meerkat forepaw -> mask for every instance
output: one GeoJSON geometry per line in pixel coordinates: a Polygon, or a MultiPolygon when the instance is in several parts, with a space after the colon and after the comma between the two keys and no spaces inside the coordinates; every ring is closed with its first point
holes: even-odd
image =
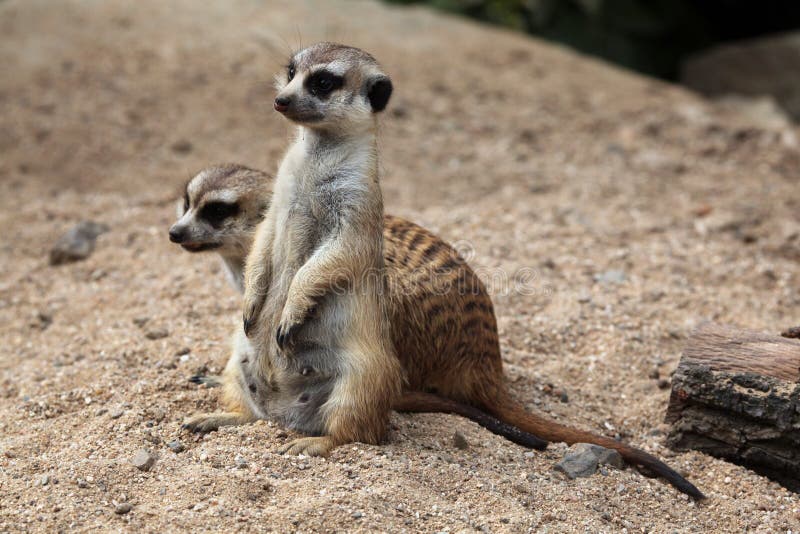
{"type": "Polygon", "coordinates": [[[197,433],[203,434],[217,430],[221,427],[226,426],[233,426],[243,424],[249,420],[253,420],[246,418],[243,414],[234,412],[220,412],[218,413],[213,413],[199,414],[192,417],[185,421],[181,426],[181,428],[197,433]]]}
{"type": "Polygon", "coordinates": [[[327,456],[334,447],[333,440],[327,436],[309,437],[297,439],[290,442],[279,449],[279,453],[283,454],[296,455],[302,454],[308,456],[327,456]]]}

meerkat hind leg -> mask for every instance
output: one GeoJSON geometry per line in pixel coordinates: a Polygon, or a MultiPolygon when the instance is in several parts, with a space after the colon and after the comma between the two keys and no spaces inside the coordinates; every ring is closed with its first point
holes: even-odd
{"type": "Polygon", "coordinates": [[[335,446],[333,440],[330,436],[321,436],[317,437],[308,437],[296,439],[290,442],[279,449],[279,453],[283,454],[298,455],[303,454],[307,456],[327,456],[335,446]]]}
{"type": "Polygon", "coordinates": [[[188,419],[181,427],[197,433],[205,433],[217,430],[221,427],[226,426],[235,426],[253,422],[254,418],[239,412],[216,412],[212,413],[198,414],[188,419]]]}

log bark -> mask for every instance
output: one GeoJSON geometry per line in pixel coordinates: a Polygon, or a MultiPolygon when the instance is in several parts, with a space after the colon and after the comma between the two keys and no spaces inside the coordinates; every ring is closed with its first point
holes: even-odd
{"type": "Polygon", "coordinates": [[[793,491],[800,491],[800,341],[787,338],[707,323],[698,328],[690,337],[672,381],[672,390],[666,421],[672,425],[668,439],[669,446],[679,450],[694,449],[744,465],[779,482],[793,491]]]}

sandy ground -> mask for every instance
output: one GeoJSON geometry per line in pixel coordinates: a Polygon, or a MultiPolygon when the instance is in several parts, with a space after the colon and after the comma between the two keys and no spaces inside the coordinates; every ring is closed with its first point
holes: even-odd
{"type": "Polygon", "coordinates": [[[633,75],[534,40],[421,10],[358,2],[233,0],[210,2],[4,0],[0,5],[0,340],[0,531],[350,530],[415,531],[784,531],[800,529],[800,497],[743,468],[696,453],[674,453],[665,447],[666,384],[692,327],[708,319],[776,332],[800,322],[800,220],[798,130],[762,130],[682,89],[633,75]],[[455,416],[394,414],[389,444],[342,446],[328,459],[284,457],[274,451],[292,435],[266,422],[195,437],[179,430],[185,415],[215,409],[216,392],[191,386],[186,378],[198,370],[219,370],[227,357],[228,337],[239,314],[238,297],[227,285],[213,256],[189,256],[167,242],[179,186],[196,170],[211,162],[236,161],[273,171],[291,130],[271,109],[271,79],[291,48],[324,38],[345,41],[375,53],[395,80],[396,92],[381,128],[386,210],[424,224],[459,246],[492,282],[507,372],[516,395],[533,408],[576,426],[615,435],[662,456],[710,496],[698,506],[666,485],[629,469],[569,482],[552,470],[565,446],[533,454],[455,416]],[[57,267],[48,266],[48,251],[58,235],[85,218],[109,224],[88,261],[57,267]],[[158,457],[148,473],[135,469],[129,461],[143,447],[158,457]],[[467,436],[468,450],[453,447],[455,430],[467,436]],[[526,292],[514,290],[515,275],[527,272],[526,292]],[[166,444],[179,439],[186,451],[175,453],[166,444]],[[119,503],[131,504],[129,514],[114,513],[119,503]],[[564,403],[553,389],[569,393],[564,403]]]}

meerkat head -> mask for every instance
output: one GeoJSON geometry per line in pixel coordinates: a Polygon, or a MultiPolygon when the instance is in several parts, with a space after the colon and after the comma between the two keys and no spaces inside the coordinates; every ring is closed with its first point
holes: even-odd
{"type": "Polygon", "coordinates": [[[179,244],[186,250],[192,252],[214,250],[224,257],[244,257],[248,253],[256,227],[262,219],[268,205],[270,196],[269,177],[262,172],[233,164],[227,164],[204,168],[186,184],[184,196],[177,205],[178,220],[169,228],[169,237],[172,242],[179,244]]]}
{"type": "Polygon", "coordinates": [[[277,77],[278,92],[273,108],[292,121],[308,128],[322,130],[368,126],[374,123],[374,114],[385,109],[393,89],[392,82],[372,56],[360,49],[327,42],[313,45],[294,54],[290,59],[285,72],[277,77]]]}

